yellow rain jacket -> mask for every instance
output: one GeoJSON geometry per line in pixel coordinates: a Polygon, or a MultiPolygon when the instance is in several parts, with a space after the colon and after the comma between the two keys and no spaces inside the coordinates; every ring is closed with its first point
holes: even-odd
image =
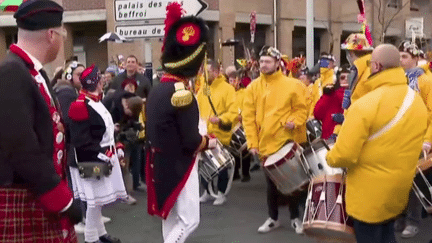
{"type": "Polygon", "coordinates": [[[313,111],[315,107],[316,104],[322,95],[323,93],[323,89],[327,84],[331,84],[335,83],[333,81],[334,71],[333,69],[325,68],[320,68],[320,78],[317,79],[314,83],[312,87],[311,105],[309,107],[308,113],[312,119],[313,115],[313,111]]]}
{"type": "MultiPolygon", "coordinates": [[[[306,129],[307,131],[306,124],[306,119],[305,122],[301,125],[296,127],[294,130],[295,135],[294,136],[294,141],[300,144],[307,142],[307,138],[306,129]]],[[[299,96],[303,96],[305,98],[303,98],[305,102],[306,107],[306,111],[309,112],[309,109],[310,105],[307,100],[311,100],[307,98],[310,98],[308,94],[308,88],[301,80],[295,79],[300,85],[298,86],[302,87],[298,89],[297,92],[299,96]]],[[[308,113],[307,116],[308,118],[308,113]]]]}
{"type": "Polygon", "coordinates": [[[370,136],[374,134],[395,117],[405,98],[408,88],[404,70],[400,68],[392,68],[375,75],[362,84],[371,91],[358,100],[347,110],[345,119],[335,145],[327,154],[327,163],[333,167],[347,167],[346,186],[346,210],[349,215],[358,220],[368,223],[380,223],[393,218],[402,213],[408,202],[409,192],[412,186],[415,170],[422,147],[423,138],[427,127],[427,110],[420,96],[415,94],[414,101],[402,118],[391,129],[374,139],[369,140],[370,136]]]}
{"type": "Polygon", "coordinates": [[[193,92],[196,94],[198,93],[201,88],[202,88],[204,83],[205,83],[204,76],[202,75],[198,75],[196,78],[195,83],[193,88],[193,92]]]}
{"type": "MultiPolygon", "coordinates": [[[[226,82],[226,78],[222,75],[220,75],[214,80],[210,86],[210,96],[213,104],[219,116],[218,117],[225,123],[233,123],[235,118],[236,114],[232,113],[230,109],[235,101],[235,90],[230,84],[226,82]]],[[[215,116],[207,96],[205,95],[206,87],[201,87],[197,95],[197,99],[201,118],[207,122],[207,131],[209,134],[212,133],[217,137],[222,144],[228,146],[231,140],[231,135],[232,135],[230,131],[223,131],[219,128],[218,124],[213,124],[208,121],[210,117],[215,116]]],[[[206,84],[202,85],[205,86],[206,84]]]]}
{"type": "Polygon", "coordinates": [[[304,89],[297,80],[284,76],[280,70],[270,75],[262,74],[247,87],[244,99],[242,115],[245,132],[247,140],[248,148],[258,148],[260,155],[267,156],[276,152],[289,140],[294,140],[295,132],[283,127],[287,122],[292,121],[298,127],[305,123],[307,116],[306,104],[304,96],[300,95],[298,90],[304,89]]]}
{"type": "Polygon", "coordinates": [[[357,79],[357,83],[353,89],[351,96],[351,104],[353,104],[356,100],[360,98],[364,95],[369,92],[364,84],[371,74],[371,71],[369,65],[368,67],[368,62],[369,62],[371,58],[371,54],[368,54],[354,61],[354,65],[356,66],[358,73],[357,79]]]}
{"type": "Polygon", "coordinates": [[[428,123],[429,125],[426,133],[424,138],[424,142],[432,142],[432,122],[431,124],[432,118],[432,80],[426,73],[418,77],[418,86],[420,91],[420,95],[422,98],[427,108],[428,112],[428,123]]]}
{"type": "Polygon", "coordinates": [[[243,108],[243,103],[246,90],[243,88],[240,89],[236,91],[235,101],[233,105],[231,107],[229,112],[234,115],[235,113],[234,121],[233,119],[233,124],[236,124],[240,122],[239,117],[239,115],[241,115],[243,108]]]}
{"type": "Polygon", "coordinates": [[[313,94],[314,84],[310,84],[310,85],[306,87],[306,104],[308,112],[308,115],[306,115],[310,118],[313,118],[313,110],[311,110],[311,108],[313,100],[313,94]]]}

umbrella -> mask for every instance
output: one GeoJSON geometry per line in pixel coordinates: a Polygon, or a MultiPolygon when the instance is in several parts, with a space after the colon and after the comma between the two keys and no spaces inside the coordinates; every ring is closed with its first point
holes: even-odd
{"type": "Polygon", "coordinates": [[[240,43],[240,41],[235,39],[230,39],[226,40],[226,41],[222,43],[222,46],[234,46],[240,43]]]}
{"type": "Polygon", "coordinates": [[[21,4],[27,0],[4,0],[0,5],[0,9],[5,12],[16,12],[21,4]]]}
{"type": "Polygon", "coordinates": [[[99,38],[99,43],[103,42],[104,41],[112,41],[118,43],[132,42],[132,40],[128,40],[123,37],[118,35],[117,33],[109,32],[103,35],[103,36],[99,38]]]}

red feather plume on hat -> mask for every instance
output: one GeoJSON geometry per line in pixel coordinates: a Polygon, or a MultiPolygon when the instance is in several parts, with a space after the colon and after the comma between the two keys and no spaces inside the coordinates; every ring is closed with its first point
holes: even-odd
{"type": "Polygon", "coordinates": [[[182,7],[178,2],[173,2],[169,4],[168,4],[166,8],[167,13],[166,18],[164,22],[165,24],[165,29],[164,27],[165,33],[164,42],[162,48],[162,52],[164,51],[165,45],[165,41],[167,37],[169,31],[174,23],[181,19],[182,16],[185,12],[182,7]]]}

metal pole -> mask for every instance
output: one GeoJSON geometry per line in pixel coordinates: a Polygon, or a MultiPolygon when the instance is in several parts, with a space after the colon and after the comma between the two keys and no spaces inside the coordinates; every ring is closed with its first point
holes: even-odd
{"type": "Polygon", "coordinates": [[[278,37],[277,32],[277,0],[274,0],[274,7],[273,14],[274,28],[273,32],[274,30],[274,47],[277,48],[277,35],[278,37]]]}
{"type": "Polygon", "coordinates": [[[310,70],[314,65],[314,0],[306,0],[306,58],[307,66],[308,66],[310,70]]]}

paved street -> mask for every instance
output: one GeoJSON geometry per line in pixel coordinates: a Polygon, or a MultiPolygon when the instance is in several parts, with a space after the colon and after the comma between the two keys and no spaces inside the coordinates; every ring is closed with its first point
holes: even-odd
{"type": "MultiPolygon", "coordinates": [[[[257,228],[266,220],[267,216],[265,189],[265,182],[262,170],[251,174],[252,180],[248,183],[235,182],[229,196],[229,200],[225,205],[217,207],[210,203],[202,204],[201,211],[201,222],[197,231],[189,238],[188,243],[239,243],[290,242],[302,243],[311,242],[317,242],[316,240],[303,236],[296,235],[294,231],[289,224],[289,214],[287,208],[281,208],[280,213],[281,227],[273,232],[266,234],[257,234],[257,228]]],[[[103,211],[104,215],[112,218],[112,222],[107,224],[106,226],[109,233],[121,239],[123,243],[158,243],[162,242],[161,231],[161,221],[157,218],[149,216],[146,211],[146,197],[145,193],[137,193],[133,195],[138,199],[138,204],[133,206],[126,205],[121,203],[106,207],[103,211]]],[[[423,221],[421,225],[421,231],[415,238],[408,240],[403,240],[399,238],[399,243],[428,243],[432,236],[432,218],[423,221]]],[[[80,243],[84,242],[82,234],[80,236],[80,243]]]]}

